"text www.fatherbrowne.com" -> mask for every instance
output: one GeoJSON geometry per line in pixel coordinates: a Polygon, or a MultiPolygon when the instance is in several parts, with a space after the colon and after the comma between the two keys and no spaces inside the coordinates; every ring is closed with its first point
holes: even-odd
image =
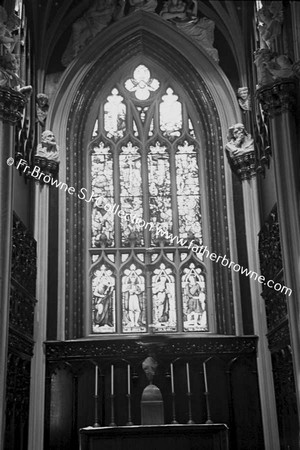
{"type": "Polygon", "coordinates": [[[171,244],[176,243],[179,245],[184,246],[188,245],[188,248],[195,252],[198,257],[202,259],[203,256],[214,262],[218,262],[223,266],[233,270],[233,271],[238,272],[253,279],[261,284],[266,285],[270,288],[290,296],[293,293],[291,289],[278,283],[275,283],[274,280],[268,280],[267,282],[265,277],[228,259],[226,255],[222,256],[209,251],[205,245],[198,245],[192,240],[188,241],[173,234],[168,232],[168,230],[157,224],[152,222],[147,222],[143,219],[135,215],[137,214],[129,214],[122,210],[119,205],[107,203],[103,197],[98,197],[96,203],[98,206],[102,206],[106,211],[114,214],[121,218],[126,219],[135,224],[139,228],[143,228],[155,231],[156,237],[162,236],[171,242],[171,244]]]}
{"type": "MultiPolygon", "coordinates": [[[[156,237],[164,237],[172,243],[183,246],[188,245],[188,249],[191,249],[201,260],[203,256],[214,262],[219,263],[223,266],[257,281],[261,284],[265,285],[274,290],[291,296],[293,290],[273,280],[266,281],[265,277],[228,259],[226,255],[222,256],[209,251],[205,245],[197,245],[194,240],[187,241],[171,233],[165,228],[154,222],[148,222],[132,213],[129,214],[122,210],[119,205],[108,203],[104,197],[96,195],[92,192],[89,196],[87,189],[81,188],[77,195],[79,199],[84,200],[89,204],[94,198],[95,206],[103,207],[107,212],[111,212],[119,217],[129,221],[141,230],[142,228],[152,230],[155,232],[156,237]]],[[[25,160],[21,159],[17,165],[17,169],[22,168],[23,173],[25,173],[36,179],[41,180],[45,183],[65,191],[72,195],[76,195],[76,188],[70,187],[65,183],[51,177],[51,175],[43,173],[37,165],[31,171],[25,160]]]]}

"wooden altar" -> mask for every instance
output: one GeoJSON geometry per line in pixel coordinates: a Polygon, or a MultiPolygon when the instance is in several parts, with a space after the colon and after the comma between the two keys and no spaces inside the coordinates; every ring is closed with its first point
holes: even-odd
{"type": "Polygon", "coordinates": [[[100,427],[98,428],[90,427],[80,428],[80,450],[157,450],[164,450],[168,448],[175,450],[229,450],[228,439],[228,428],[226,424],[196,424],[188,425],[179,424],[175,425],[162,425],[152,426],[148,425],[138,426],[100,427]]]}

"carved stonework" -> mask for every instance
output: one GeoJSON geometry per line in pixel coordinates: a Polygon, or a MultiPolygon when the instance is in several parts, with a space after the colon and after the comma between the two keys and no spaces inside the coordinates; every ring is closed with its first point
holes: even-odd
{"type": "Polygon", "coordinates": [[[256,158],[254,150],[254,142],[251,136],[245,129],[244,124],[238,123],[229,128],[227,137],[228,141],[225,148],[229,163],[234,173],[238,176],[241,181],[248,179],[256,175],[256,158]]]}
{"type": "Polygon", "coordinates": [[[59,148],[56,142],[53,132],[49,130],[45,130],[41,136],[41,141],[37,147],[36,154],[33,159],[33,168],[31,172],[32,178],[41,183],[48,183],[53,176],[54,180],[57,176],[59,169],[59,148]],[[48,181],[44,180],[45,174],[49,177],[48,181]],[[33,172],[34,174],[38,173],[37,177],[33,176],[33,172]]]}
{"type": "MultiPolygon", "coordinates": [[[[43,157],[38,156],[34,156],[33,161],[33,166],[39,168],[41,172],[54,178],[54,180],[57,176],[59,171],[59,162],[55,161],[52,161],[43,157]]],[[[41,178],[36,180],[42,183],[43,181],[43,175],[41,178]]]]}
{"type": "Polygon", "coordinates": [[[250,179],[255,176],[256,176],[256,157],[254,152],[250,152],[252,153],[246,153],[246,154],[230,158],[229,159],[229,163],[233,172],[236,174],[241,181],[245,180],[250,179]]]}
{"type": "Polygon", "coordinates": [[[240,107],[244,113],[251,110],[251,99],[249,89],[248,87],[240,87],[239,89],[238,87],[237,94],[238,102],[240,107]]]}
{"type": "Polygon", "coordinates": [[[270,160],[272,154],[270,138],[269,124],[269,120],[262,110],[260,103],[255,98],[254,109],[254,136],[255,146],[257,158],[257,172],[264,175],[265,173],[265,167],[269,168],[270,160]]]}
{"type": "Polygon", "coordinates": [[[34,297],[35,295],[36,273],[36,242],[20,219],[14,214],[13,223],[12,253],[12,260],[11,277],[15,280],[34,297]]]}
{"type": "Polygon", "coordinates": [[[27,101],[27,97],[22,93],[7,87],[0,87],[0,120],[14,124],[22,118],[22,112],[25,105],[27,101]]]}
{"type": "Polygon", "coordinates": [[[290,111],[294,113],[296,108],[296,100],[297,96],[296,85],[296,81],[291,79],[286,79],[277,82],[271,85],[262,87],[263,88],[258,89],[256,94],[258,100],[261,104],[263,110],[266,115],[271,118],[282,113],[290,111]]]}

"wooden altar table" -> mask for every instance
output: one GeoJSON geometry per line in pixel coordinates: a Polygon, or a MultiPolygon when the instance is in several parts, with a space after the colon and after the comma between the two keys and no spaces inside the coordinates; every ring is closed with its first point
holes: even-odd
{"type": "Polygon", "coordinates": [[[80,436],[80,450],[164,450],[168,449],[173,450],[229,450],[228,441],[228,428],[226,424],[197,424],[187,425],[183,424],[169,425],[142,425],[93,428],[95,427],[87,427],[79,430],[80,436]]]}

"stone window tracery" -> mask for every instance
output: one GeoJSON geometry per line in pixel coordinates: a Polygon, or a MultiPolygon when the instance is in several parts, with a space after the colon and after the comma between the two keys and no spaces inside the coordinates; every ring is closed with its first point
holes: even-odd
{"type": "Polygon", "coordinates": [[[99,106],[99,113],[94,125],[89,146],[90,188],[94,194],[90,206],[90,300],[91,333],[100,335],[111,334],[122,334],[196,332],[208,331],[206,288],[206,268],[202,260],[189,247],[190,242],[201,245],[203,240],[201,206],[201,168],[199,156],[201,150],[195,136],[194,126],[187,107],[169,79],[165,80],[163,75],[152,74],[152,70],[144,65],[138,65],[132,72],[124,74],[124,80],[112,85],[99,106]]]}

